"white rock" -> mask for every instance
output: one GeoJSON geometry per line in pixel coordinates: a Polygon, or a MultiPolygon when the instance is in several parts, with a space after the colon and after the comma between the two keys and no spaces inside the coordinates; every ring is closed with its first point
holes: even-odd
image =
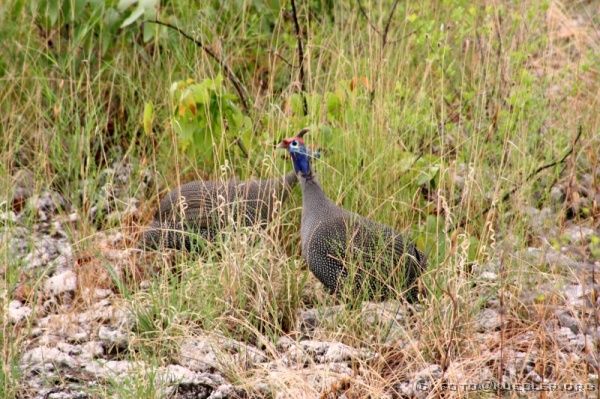
{"type": "Polygon", "coordinates": [[[285,336],[285,335],[280,337],[276,344],[276,348],[280,351],[285,351],[291,346],[295,344],[295,341],[288,336],[285,336]]]}
{"type": "Polygon", "coordinates": [[[131,361],[109,361],[95,360],[97,361],[88,362],[84,367],[86,371],[92,374],[97,378],[107,379],[108,378],[125,378],[129,372],[136,369],[143,369],[144,365],[143,362],[131,361]]]}
{"type": "Polygon", "coordinates": [[[17,300],[14,300],[9,303],[8,310],[8,317],[9,321],[15,324],[19,323],[27,318],[31,315],[32,309],[24,304],[17,300]]]}
{"type": "Polygon", "coordinates": [[[432,364],[423,369],[417,373],[415,375],[410,384],[414,387],[415,391],[413,391],[414,397],[419,398],[425,398],[429,396],[430,390],[434,385],[433,381],[440,379],[443,374],[442,369],[438,364],[432,364]]]}
{"type": "Polygon", "coordinates": [[[574,334],[570,328],[566,327],[561,327],[556,333],[557,340],[561,345],[562,349],[565,349],[570,352],[577,352],[583,350],[586,346],[586,341],[588,341],[592,338],[589,336],[585,336],[582,334],[574,334]]]}
{"type": "Polygon", "coordinates": [[[524,255],[527,260],[533,263],[541,262],[541,263],[566,269],[580,269],[585,268],[585,265],[565,255],[558,252],[551,248],[544,249],[529,247],[524,255]]]}
{"type": "Polygon", "coordinates": [[[67,337],[67,340],[71,343],[80,343],[85,342],[89,337],[90,333],[83,328],[82,328],[78,330],[73,334],[67,337]]]}
{"type": "Polygon", "coordinates": [[[329,346],[325,354],[320,358],[321,362],[339,362],[351,360],[353,358],[360,357],[360,353],[355,349],[346,345],[340,343],[336,343],[329,346]]]}
{"type": "Polygon", "coordinates": [[[65,293],[75,291],[77,287],[77,276],[72,270],[67,270],[48,279],[45,284],[45,290],[47,294],[56,296],[65,293]]]}
{"type": "Polygon", "coordinates": [[[104,299],[108,297],[113,294],[113,291],[109,289],[97,288],[92,288],[84,287],[81,292],[82,296],[83,297],[91,301],[104,299]]]}
{"type": "Polygon", "coordinates": [[[79,323],[77,319],[79,314],[60,313],[47,316],[38,320],[37,323],[37,327],[35,330],[36,335],[40,336],[40,341],[46,341],[49,343],[56,342],[56,340],[63,340],[74,345],[89,340],[90,331],[92,326],[91,323],[79,323]]]}
{"type": "Polygon", "coordinates": [[[342,309],[342,305],[337,305],[333,306],[320,308],[313,308],[300,310],[298,313],[297,322],[297,329],[305,334],[309,334],[318,327],[322,320],[331,318],[338,314],[342,309]]]}
{"type": "Polygon", "coordinates": [[[168,365],[161,370],[156,376],[156,379],[160,382],[172,384],[172,383],[185,384],[191,384],[196,383],[197,377],[198,379],[198,374],[194,372],[189,369],[179,365],[168,365]]]}
{"type": "Polygon", "coordinates": [[[496,310],[487,308],[482,311],[477,315],[476,319],[478,331],[482,332],[489,331],[495,331],[501,327],[502,323],[500,315],[496,310]]]}
{"type": "Polygon", "coordinates": [[[226,383],[223,377],[217,374],[205,373],[197,373],[187,368],[177,365],[167,365],[169,366],[159,368],[156,372],[155,377],[155,382],[158,387],[164,387],[159,391],[172,397],[177,386],[181,386],[189,388],[197,385],[200,390],[192,389],[193,396],[200,394],[202,398],[211,393],[210,398],[229,398],[233,392],[233,387],[226,383]]]}
{"type": "Polygon", "coordinates": [[[498,276],[496,273],[488,271],[485,271],[481,273],[480,278],[483,280],[492,282],[497,281],[498,277],[498,276]]]}
{"type": "Polygon", "coordinates": [[[59,342],[56,347],[63,352],[68,354],[72,356],[76,356],[81,354],[82,350],[81,351],[81,346],[77,345],[73,345],[65,342],[59,342]]]}
{"type": "Polygon", "coordinates": [[[104,353],[104,349],[102,343],[98,341],[89,341],[80,346],[82,350],[81,357],[88,360],[94,359],[100,356],[104,353]]]}
{"type": "Polygon", "coordinates": [[[415,393],[415,384],[408,382],[405,381],[394,385],[393,389],[402,395],[402,397],[409,397],[411,398],[416,396],[415,393]]]}
{"type": "Polygon", "coordinates": [[[569,227],[565,230],[563,234],[568,238],[570,242],[575,244],[578,243],[586,242],[597,232],[593,228],[582,226],[573,225],[569,227]]]}
{"type": "Polygon", "coordinates": [[[553,211],[548,207],[543,208],[539,210],[533,207],[527,207],[523,210],[528,216],[528,221],[534,232],[541,235],[548,231],[555,223],[555,215],[553,211]]]}
{"type": "Polygon", "coordinates": [[[407,310],[401,303],[393,301],[389,301],[387,302],[382,302],[378,303],[372,302],[367,302],[363,304],[361,311],[361,316],[364,322],[371,324],[384,324],[389,325],[390,323],[397,324],[402,322],[406,318],[407,310]]]}
{"type": "Polygon", "coordinates": [[[49,364],[61,366],[66,366],[71,368],[75,368],[79,366],[79,362],[73,357],[63,352],[57,348],[52,348],[41,346],[42,347],[37,347],[30,350],[25,353],[22,358],[22,363],[24,367],[29,367],[42,366],[45,364],[49,364]]]}
{"type": "Polygon", "coordinates": [[[113,290],[109,289],[96,288],[93,294],[94,298],[99,299],[103,299],[108,297],[113,294],[113,290]]]}
{"type": "Polygon", "coordinates": [[[218,386],[216,390],[212,392],[208,399],[226,399],[240,396],[235,393],[235,390],[233,386],[229,384],[223,384],[219,386],[218,386]]]}
{"type": "Polygon", "coordinates": [[[319,341],[311,340],[305,340],[290,346],[288,350],[286,358],[292,363],[304,364],[308,361],[314,361],[318,363],[337,363],[349,361],[353,359],[364,359],[372,357],[372,353],[353,348],[340,342],[319,341]]]}
{"type": "Polygon", "coordinates": [[[213,344],[202,339],[196,338],[192,339],[188,339],[182,342],[180,346],[180,364],[189,368],[195,371],[207,372],[218,368],[220,363],[213,344]]]}
{"type": "Polygon", "coordinates": [[[585,295],[584,287],[580,284],[568,284],[564,289],[565,298],[569,306],[578,307],[586,307],[586,302],[584,297],[585,295]]]}
{"type": "Polygon", "coordinates": [[[55,391],[55,389],[48,389],[43,391],[39,393],[40,394],[34,398],[38,399],[76,399],[85,398],[89,397],[87,393],[83,391],[79,390],[74,390],[67,388],[63,391],[55,391]]]}
{"type": "Polygon", "coordinates": [[[553,186],[550,192],[550,196],[553,202],[556,204],[562,203],[564,199],[564,195],[563,191],[560,187],[556,186],[553,186]]]}
{"type": "Polygon", "coordinates": [[[563,310],[559,310],[554,313],[558,319],[561,326],[570,328],[576,335],[579,331],[580,327],[580,323],[577,319],[573,317],[569,311],[563,310]]]}
{"type": "Polygon", "coordinates": [[[109,299],[103,299],[93,304],[91,308],[77,315],[78,322],[83,325],[90,324],[95,322],[106,323],[125,330],[129,329],[134,320],[132,313],[118,307],[113,306],[109,299]]]}
{"type": "Polygon", "coordinates": [[[0,212],[0,220],[5,222],[9,222],[13,223],[17,221],[17,217],[15,213],[12,211],[9,211],[5,212],[0,212]]]}
{"type": "Polygon", "coordinates": [[[98,332],[98,336],[101,341],[107,346],[112,346],[120,348],[126,347],[128,342],[128,335],[119,329],[117,329],[103,325],[99,328],[98,332]]]}
{"type": "Polygon", "coordinates": [[[218,336],[201,336],[184,340],[180,347],[180,364],[194,371],[208,372],[214,370],[220,370],[224,364],[230,363],[234,363],[241,366],[250,367],[255,364],[266,361],[266,356],[262,351],[255,347],[232,339],[218,336]]]}
{"type": "Polygon", "coordinates": [[[441,378],[442,374],[442,367],[436,364],[432,364],[423,369],[416,374],[416,377],[419,378],[428,377],[432,379],[437,379],[441,378]]]}

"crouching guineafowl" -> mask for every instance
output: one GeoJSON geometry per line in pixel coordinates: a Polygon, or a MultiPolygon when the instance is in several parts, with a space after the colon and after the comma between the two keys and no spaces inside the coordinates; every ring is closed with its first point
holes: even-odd
{"type": "Polygon", "coordinates": [[[331,293],[339,294],[345,286],[349,288],[348,293],[354,297],[359,294],[365,295],[366,299],[387,299],[397,290],[408,290],[407,300],[416,300],[415,280],[426,267],[426,259],[423,253],[416,249],[415,245],[403,239],[401,235],[388,226],[375,222],[337,206],[327,198],[311,168],[311,151],[304,145],[303,136],[308,132],[305,128],[297,136],[283,140],[278,146],[289,152],[302,189],[301,243],[303,256],[311,271],[331,293]]]}
{"type": "Polygon", "coordinates": [[[194,236],[210,240],[230,221],[246,226],[257,224],[263,225],[271,220],[276,202],[285,200],[298,179],[293,171],[282,177],[265,180],[254,180],[244,181],[230,180],[222,182],[214,181],[192,181],[174,189],[162,199],[151,223],[142,234],[139,246],[149,248],[159,248],[192,249],[194,236]]]}

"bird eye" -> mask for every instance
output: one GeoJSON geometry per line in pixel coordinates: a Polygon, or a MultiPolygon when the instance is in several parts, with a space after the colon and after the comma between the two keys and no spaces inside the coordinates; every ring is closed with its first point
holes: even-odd
{"type": "Polygon", "coordinates": [[[293,142],[292,140],[291,146],[295,147],[296,146],[298,145],[297,141],[295,139],[293,142]]]}

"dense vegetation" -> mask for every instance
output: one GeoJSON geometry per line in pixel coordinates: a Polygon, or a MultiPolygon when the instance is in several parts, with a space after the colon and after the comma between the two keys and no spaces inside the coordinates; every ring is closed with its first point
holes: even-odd
{"type": "MultiPolygon", "coordinates": [[[[79,215],[68,232],[77,252],[95,254],[99,233],[121,232],[133,242],[138,227],[148,221],[161,193],[194,178],[273,177],[290,170],[289,161],[273,147],[278,141],[309,125],[308,141],[324,154],[314,165],[327,194],[344,207],[407,232],[428,255],[431,265],[423,280],[424,306],[417,311],[414,330],[404,332],[413,346],[406,351],[405,365],[426,360],[443,364],[467,356],[473,317],[486,301],[503,293],[507,314],[513,315],[521,328],[535,323],[519,299],[522,292],[556,278],[555,271],[522,262],[515,254],[544,240],[532,233],[528,209],[551,206],[551,186],[566,178],[575,187],[581,174],[591,174],[597,188],[599,176],[598,19],[593,3],[580,2],[567,8],[554,1],[475,3],[459,0],[417,2],[300,0],[294,2],[273,0],[212,2],[141,0],[7,0],[0,5],[0,179],[3,197],[10,198],[16,172],[31,171],[33,192],[55,191],[65,199],[64,212],[79,215]],[[472,265],[501,262],[502,278],[483,291],[473,291],[472,265]],[[157,19],[180,28],[197,42],[164,25],[145,22],[157,19]],[[113,171],[129,167],[125,182],[113,171]],[[141,212],[129,212],[133,197],[141,212]],[[116,192],[107,198],[107,186],[116,192]]],[[[299,257],[300,194],[297,190],[268,231],[232,231],[200,256],[189,254],[134,258],[134,268],[156,271],[143,291],[138,283],[116,276],[107,260],[98,262],[136,318],[133,340],[124,356],[160,365],[172,358],[180,337],[212,329],[251,343],[272,342],[293,330],[298,309],[335,304],[320,288],[299,257]]],[[[367,326],[348,308],[324,326],[325,336],[351,344],[361,343],[380,350],[387,333],[381,326],[367,326]]],[[[3,322],[0,397],[14,397],[18,393],[20,345],[28,331],[3,322]]],[[[598,223],[598,203],[580,205],[573,189],[557,209],[555,223],[598,223]]],[[[21,278],[20,265],[3,248],[0,304],[5,308],[21,278]]],[[[140,373],[140,380],[104,388],[106,396],[155,397],[140,373]]],[[[242,382],[247,375],[232,367],[229,379],[242,382]]],[[[600,244],[595,243],[588,256],[599,257],[600,244]]],[[[13,205],[3,199],[0,205],[8,210],[13,205]]],[[[39,284],[44,274],[31,277],[39,284]]],[[[12,228],[8,218],[2,228],[12,228]]]]}

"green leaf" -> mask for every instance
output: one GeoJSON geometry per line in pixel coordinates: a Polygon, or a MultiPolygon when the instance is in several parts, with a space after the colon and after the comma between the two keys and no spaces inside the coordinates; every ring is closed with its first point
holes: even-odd
{"type": "Polygon", "coordinates": [[[190,147],[193,143],[194,133],[197,128],[197,123],[188,121],[182,118],[175,118],[173,125],[174,129],[178,135],[179,141],[180,146],[185,150],[190,147]]]}
{"type": "Polygon", "coordinates": [[[51,25],[54,26],[57,21],[59,16],[60,10],[60,3],[59,5],[60,0],[47,0],[46,9],[46,15],[49,19],[51,25]]]}
{"type": "Polygon", "coordinates": [[[160,28],[156,25],[147,23],[143,25],[143,39],[144,43],[146,43],[153,39],[154,37],[158,35],[158,28],[160,28]]]}
{"type": "Polygon", "coordinates": [[[223,84],[223,77],[219,74],[213,79],[205,79],[198,83],[191,79],[175,82],[171,86],[170,91],[175,107],[175,113],[173,117],[173,125],[178,134],[181,149],[188,151],[196,158],[203,161],[213,155],[213,147],[222,152],[227,147],[223,145],[224,135],[224,126],[228,127],[228,136],[235,138],[252,131],[252,124],[250,119],[244,115],[234,101],[236,97],[227,91],[223,84]]]}
{"type": "Polygon", "coordinates": [[[404,173],[408,171],[413,167],[417,159],[417,155],[414,154],[409,152],[402,152],[400,155],[400,159],[398,164],[400,172],[404,173]]]}
{"type": "Polygon", "coordinates": [[[341,115],[342,101],[340,97],[336,93],[327,92],[325,95],[326,101],[326,105],[328,114],[336,119],[339,119],[341,115]]]}
{"type": "Polygon", "coordinates": [[[420,170],[419,176],[417,179],[417,184],[419,185],[423,185],[429,183],[433,180],[434,180],[437,175],[439,171],[439,166],[437,165],[432,165],[427,168],[423,170],[420,170]]]}
{"type": "Polygon", "coordinates": [[[425,233],[425,244],[426,252],[429,254],[433,264],[438,264],[442,262],[445,257],[446,251],[446,240],[444,232],[444,221],[442,217],[437,217],[429,214],[426,219],[424,235],[425,233]]]}
{"type": "Polygon", "coordinates": [[[112,8],[109,8],[105,11],[104,16],[104,23],[105,27],[103,27],[103,31],[109,30],[117,26],[118,23],[121,17],[119,13],[116,9],[112,8]]]}
{"type": "Polygon", "coordinates": [[[117,5],[117,9],[121,12],[125,11],[128,8],[134,4],[137,3],[137,0],[120,0],[117,5]]]}
{"type": "Polygon", "coordinates": [[[135,9],[134,9],[128,18],[126,18],[120,26],[120,28],[124,28],[130,25],[140,18],[144,13],[144,8],[140,6],[139,6],[135,9]]]}
{"type": "Polygon", "coordinates": [[[203,105],[209,104],[210,100],[210,95],[208,89],[205,84],[193,84],[186,89],[182,94],[181,99],[182,103],[188,96],[196,103],[199,104],[205,104],[203,105]]]}
{"type": "Polygon", "coordinates": [[[151,136],[152,134],[152,126],[154,118],[154,110],[152,102],[147,102],[144,107],[143,118],[143,125],[144,131],[146,135],[151,136]]]}
{"type": "Polygon", "coordinates": [[[62,13],[65,20],[73,22],[79,21],[83,16],[83,12],[85,11],[85,7],[88,0],[69,0],[63,2],[63,8],[62,13]]]}

